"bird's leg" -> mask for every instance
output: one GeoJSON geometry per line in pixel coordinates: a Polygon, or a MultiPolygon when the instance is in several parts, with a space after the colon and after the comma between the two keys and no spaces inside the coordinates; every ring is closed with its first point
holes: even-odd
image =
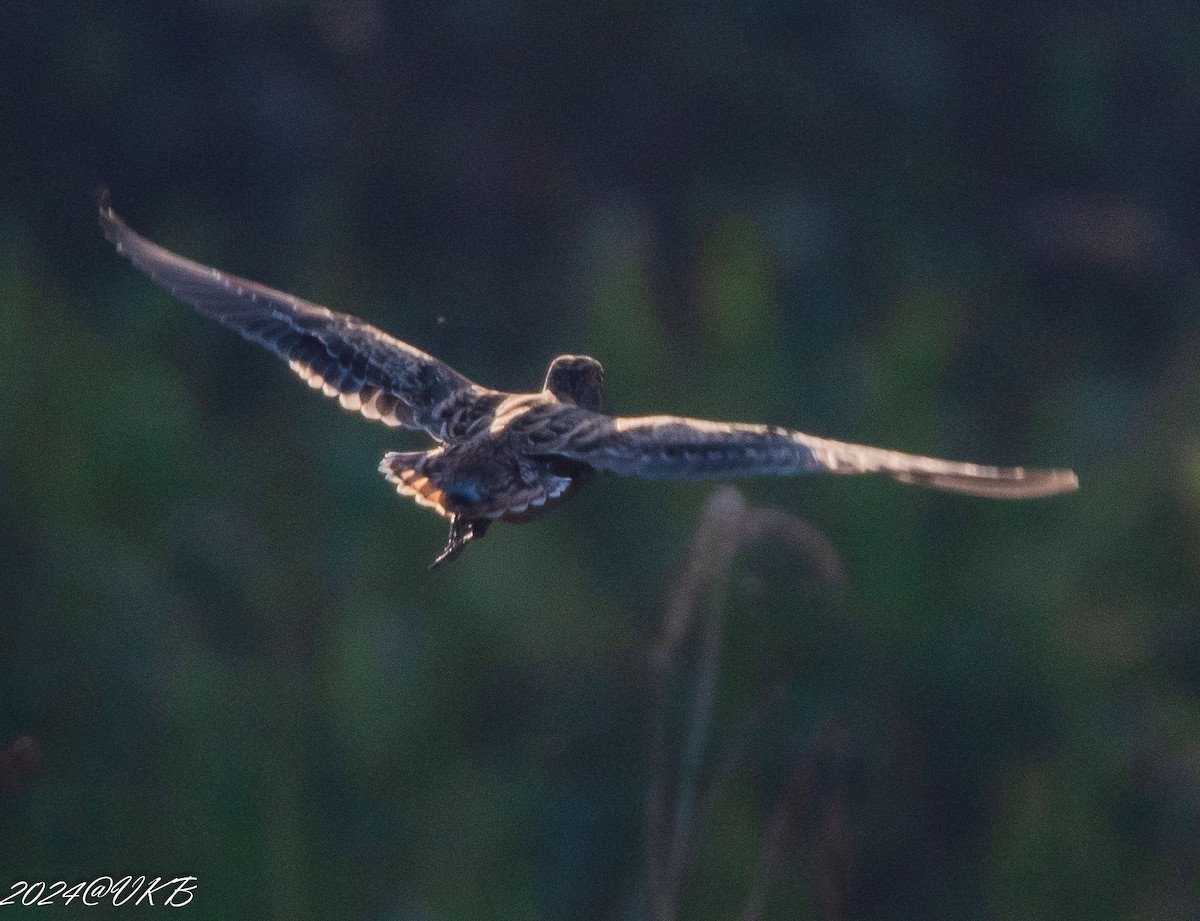
{"type": "Polygon", "coordinates": [[[453,560],[459,555],[474,536],[474,531],[472,522],[456,515],[451,518],[450,532],[447,544],[442,552],[429,567],[431,570],[453,560]]]}
{"type": "Polygon", "coordinates": [[[457,515],[452,517],[450,534],[446,547],[430,566],[431,571],[442,564],[454,560],[465,548],[470,541],[484,536],[491,522],[487,519],[471,520],[457,515]]]}

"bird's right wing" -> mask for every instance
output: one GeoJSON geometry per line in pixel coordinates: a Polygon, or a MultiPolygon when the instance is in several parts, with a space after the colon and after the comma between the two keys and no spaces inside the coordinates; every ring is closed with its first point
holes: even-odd
{"type": "Polygon", "coordinates": [[[389,425],[424,429],[436,438],[441,438],[448,421],[434,414],[439,405],[454,408],[459,416],[470,413],[476,399],[490,393],[444,363],[358,319],[184,258],[142,237],[127,226],[101,194],[99,217],[104,233],[122,255],[181,300],[287,361],[291,369],[314,388],[339,399],[341,405],[389,425]],[[444,403],[453,394],[461,398],[444,403]]]}
{"type": "Polygon", "coordinates": [[[882,473],[902,482],[978,496],[1015,499],[1048,496],[1078,489],[1078,479],[1073,471],[987,466],[949,461],[831,440],[775,427],[709,421],[667,416],[616,418],[576,410],[569,424],[561,424],[555,438],[542,440],[539,452],[583,463],[595,469],[654,479],[701,479],[751,475],[788,475],[815,472],[842,474],[882,473]]]}

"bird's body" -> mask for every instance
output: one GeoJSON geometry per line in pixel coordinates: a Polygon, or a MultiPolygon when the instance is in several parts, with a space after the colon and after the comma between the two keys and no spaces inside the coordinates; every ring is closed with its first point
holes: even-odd
{"type": "Polygon", "coordinates": [[[495,521],[522,522],[539,516],[571,497],[597,470],[660,479],[699,479],[747,475],[789,475],[821,471],[841,474],[883,472],[898,480],[962,493],[1001,498],[1026,498],[1051,495],[1078,488],[1073,471],[990,467],[948,461],[834,441],[775,427],[658,416],[625,418],[602,414],[603,371],[598,361],[586,356],[559,356],[551,364],[541,391],[514,395],[480,386],[433,357],[357,319],[182,258],[134,233],[103,200],[99,216],[106,235],[131,261],[182,300],[276,354],[313,387],[368,418],[426,431],[439,445],[427,451],[387,453],[379,468],[401,493],[451,519],[450,541],[437,563],[451,559],[495,521]]]}

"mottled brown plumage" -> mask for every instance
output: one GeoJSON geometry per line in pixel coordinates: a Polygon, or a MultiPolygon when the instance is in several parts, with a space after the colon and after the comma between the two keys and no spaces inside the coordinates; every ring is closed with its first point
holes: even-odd
{"type": "Polygon", "coordinates": [[[598,361],[587,356],[560,356],[551,363],[541,392],[512,395],[478,385],[437,359],[357,319],[180,257],[133,232],[102,198],[99,220],[107,238],[139,268],[186,303],[281,357],[306,383],[368,418],[425,431],[440,444],[429,451],[387,453],[379,468],[399,492],[451,519],[449,545],[434,565],[454,558],[496,520],[519,522],[538,516],[570,497],[596,470],[659,479],[696,479],[750,475],[788,475],[812,472],[884,473],[900,481],[973,495],[1001,498],[1033,498],[1074,490],[1079,485],[1073,471],[993,467],[959,463],[834,441],[775,427],[658,416],[634,418],[611,417],[601,412],[604,373],[598,361]]]}

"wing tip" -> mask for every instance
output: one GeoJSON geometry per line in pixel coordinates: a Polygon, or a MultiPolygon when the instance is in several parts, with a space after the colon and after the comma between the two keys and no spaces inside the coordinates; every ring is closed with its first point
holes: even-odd
{"type": "Polygon", "coordinates": [[[117,251],[123,253],[126,241],[133,233],[113,208],[111,192],[107,186],[102,185],[93,190],[92,197],[97,209],[100,226],[106,238],[116,247],[117,251]]]}
{"type": "Polygon", "coordinates": [[[989,498],[1010,499],[1026,499],[1045,498],[1078,491],[1080,487],[1078,475],[1071,469],[1038,469],[1010,468],[1002,471],[1004,476],[981,477],[974,475],[959,475],[948,473],[891,472],[892,477],[902,482],[964,494],[989,498]]]}
{"type": "Polygon", "coordinates": [[[1023,492],[1014,494],[1013,498],[1041,498],[1076,492],[1080,489],[1078,475],[1071,469],[1052,469],[1050,470],[1040,470],[1024,471],[1025,475],[1016,482],[1027,486],[1023,492]]]}
{"type": "Polygon", "coordinates": [[[1051,469],[1047,470],[1021,470],[1022,474],[1011,485],[1023,487],[1024,491],[1014,497],[1018,498],[1033,498],[1046,497],[1079,491],[1079,478],[1074,470],[1067,469],[1051,469]]]}
{"type": "Polygon", "coordinates": [[[1050,472],[1058,477],[1061,485],[1060,492],[1076,492],[1080,490],[1080,485],[1078,475],[1072,470],[1067,469],[1065,470],[1055,470],[1050,472]]]}
{"type": "Polygon", "coordinates": [[[91,197],[98,211],[101,225],[106,226],[120,221],[112,206],[112,197],[110,189],[103,184],[93,190],[91,197]]]}

